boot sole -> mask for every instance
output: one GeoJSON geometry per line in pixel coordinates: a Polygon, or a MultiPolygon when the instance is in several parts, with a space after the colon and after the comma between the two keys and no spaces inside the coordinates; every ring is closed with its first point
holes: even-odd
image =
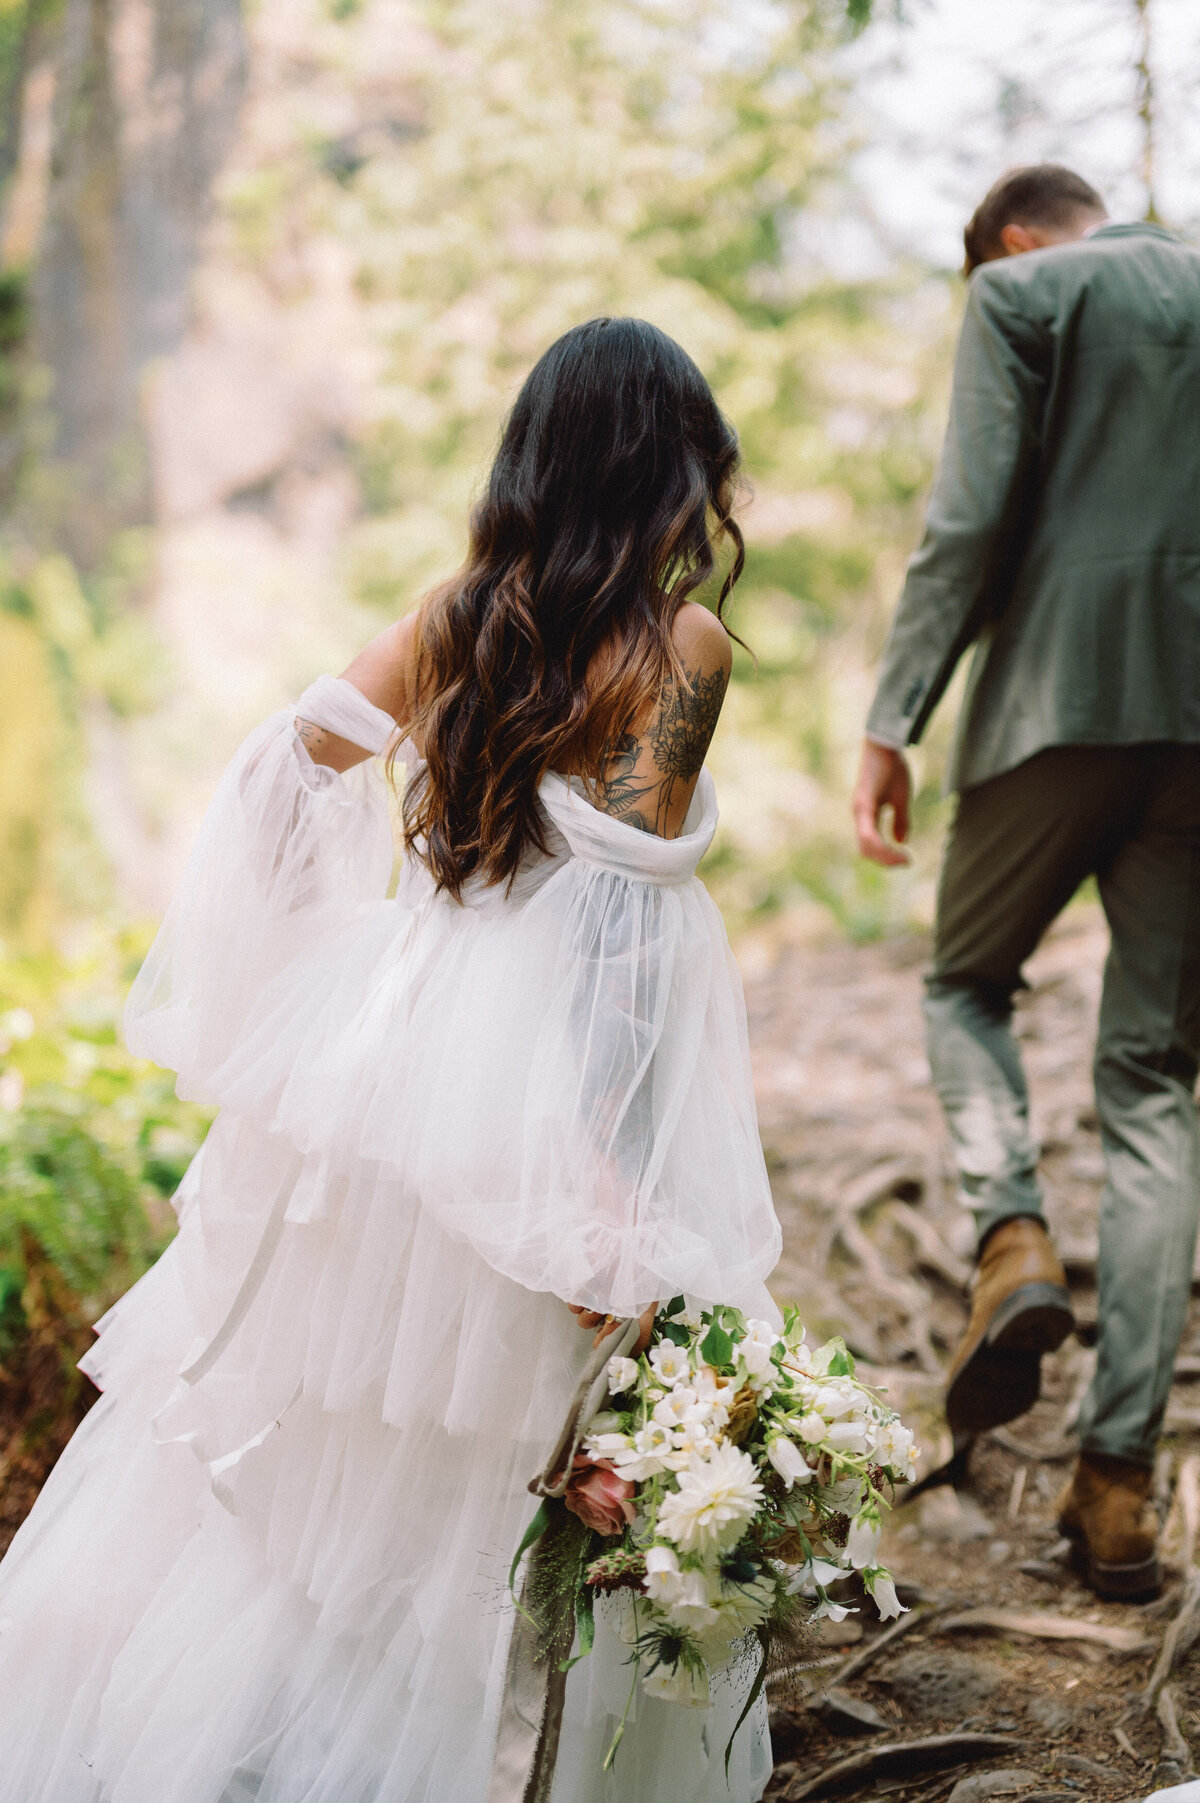
{"type": "Polygon", "coordinates": [[[977,1434],[1022,1416],[1036,1403],[1040,1392],[1040,1357],[1058,1349],[1076,1326],[1068,1290],[1062,1285],[1039,1281],[1018,1287],[996,1310],[979,1345],[953,1379],[947,1391],[946,1415],[953,1434],[977,1434]]]}
{"type": "Polygon", "coordinates": [[[1098,1560],[1091,1553],[1084,1538],[1075,1530],[1060,1521],[1058,1526],[1072,1544],[1071,1565],[1101,1600],[1145,1600],[1156,1595],[1161,1588],[1163,1579],[1161,1562],[1156,1553],[1136,1563],[1118,1564],[1098,1560]]]}

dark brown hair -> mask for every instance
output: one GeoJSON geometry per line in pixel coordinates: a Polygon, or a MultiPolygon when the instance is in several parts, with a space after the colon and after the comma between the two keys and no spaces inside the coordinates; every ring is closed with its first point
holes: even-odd
{"type": "Polygon", "coordinates": [[[1055,229],[1067,228],[1082,213],[1106,214],[1105,204],[1099,193],[1079,175],[1061,165],[1046,163],[1015,168],[1007,172],[991,187],[964,230],[965,263],[963,273],[969,275],[976,267],[1003,254],[1002,230],[1008,224],[1055,229]]]}
{"type": "Polygon", "coordinates": [[[640,319],[600,318],[568,331],[539,360],[520,391],[470,528],[468,557],[459,573],[427,599],[421,613],[416,714],[411,728],[426,759],[404,791],[404,841],[455,898],[472,875],[494,884],[511,880],[528,846],[545,847],[536,791],[545,772],[562,769],[598,782],[619,739],[671,677],[684,680],[670,637],[680,605],[713,574],[722,535],[735,549],[717,604],[718,615],[744,564],[744,544],[731,512],[739,456],[737,440],[697,366],[668,335],[640,319]]]}

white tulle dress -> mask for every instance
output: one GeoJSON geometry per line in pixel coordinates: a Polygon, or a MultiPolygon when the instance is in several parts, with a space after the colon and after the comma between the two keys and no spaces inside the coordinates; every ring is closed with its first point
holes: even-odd
{"type": "MultiPolygon", "coordinates": [[[[525,1489],[558,1429],[588,1346],[565,1301],[624,1315],[678,1292],[772,1313],[763,1282],[778,1257],[778,1234],[758,1141],[740,988],[719,916],[693,872],[716,827],[714,788],[704,773],[681,838],[665,842],[597,812],[570,782],[550,775],[541,788],[551,856],[531,856],[509,893],[477,886],[456,905],[411,861],[389,900],[394,855],[385,783],[374,761],[341,776],[310,762],[287,710],[252,733],[222,780],[177,897],[130,997],[126,1032],[134,1049],[179,1072],[179,1091],[221,1109],[179,1192],[180,1233],[150,1273],[105,1317],[85,1366],[102,1390],[0,1568],[0,1803],[484,1803],[511,1617],[506,1568],[535,1504],[525,1489]]],[[[705,1712],[640,1697],[611,1773],[600,1762],[629,1692],[628,1651],[602,1623],[595,1653],[572,1672],[553,1803],[751,1803],[771,1769],[761,1705],[735,1740],[727,1788],[723,1751],[745,1689],[734,1678],[705,1712]]],[[[395,729],[349,682],[322,677],[297,704],[302,715],[378,755],[395,729]]]]}

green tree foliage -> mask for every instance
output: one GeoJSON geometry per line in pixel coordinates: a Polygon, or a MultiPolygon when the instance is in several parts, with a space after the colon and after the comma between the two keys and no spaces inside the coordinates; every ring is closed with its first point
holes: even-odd
{"type": "Polygon", "coordinates": [[[133,940],[96,935],[88,951],[70,960],[44,953],[0,957],[0,1469],[8,1474],[0,1489],[0,1547],[94,1394],[74,1366],[90,1344],[92,1323],[156,1258],[174,1225],[168,1202],[203,1136],[205,1116],[174,1098],[169,1075],[125,1053],[117,1038],[118,1006],[143,946],[133,940]]]}
{"type": "MultiPolygon", "coordinates": [[[[872,932],[907,913],[908,894],[857,870],[842,812],[868,677],[935,449],[938,388],[929,367],[945,353],[949,315],[944,286],[922,289],[920,272],[881,265],[860,280],[830,273],[830,248],[848,233],[869,236],[868,211],[852,186],[841,50],[866,13],[848,16],[843,0],[769,0],[731,15],[711,0],[535,0],[420,0],[408,91],[384,119],[307,145],[309,160],[273,161],[243,178],[230,200],[249,260],[278,266],[287,239],[325,233],[354,251],[359,292],[386,358],[370,421],[354,444],[365,511],[347,546],[358,595],[388,612],[402,611],[461,558],[468,507],[518,382],[545,345],[572,323],[600,313],[640,313],[672,332],[697,357],[742,436],[749,481],[759,498],[748,514],[749,566],[736,613],[760,660],[738,659],[737,688],[715,756],[726,802],[722,857],[709,871],[735,923],[812,895],[855,931],[872,932]]],[[[363,13],[339,10],[348,56],[363,13]]],[[[924,785],[920,818],[936,810],[936,782],[924,785]]]]}

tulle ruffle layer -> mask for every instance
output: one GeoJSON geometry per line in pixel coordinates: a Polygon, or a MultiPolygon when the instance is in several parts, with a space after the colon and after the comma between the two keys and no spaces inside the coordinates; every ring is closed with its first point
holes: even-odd
{"type": "MultiPolygon", "coordinates": [[[[370,1202],[348,1189],[340,1216],[287,1222],[287,1201],[306,1175],[304,1158],[251,1124],[221,1117],[189,1182],[180,1236],[154,1270],[108,1316],[88,1365],[107,1391],[74,1439],[0,1572],[0,1729],[11,1756],[0,1775],[3,1803],[483,1803],[511,1615],[505,1589],[508,1560],[533,1508],[525,1487],[572,1390],[586,1342],[557,1298],[524,1293],[417,1211],[390,1254],[390,1287],[365,1294],[371,1245],[350,1275],[340,1231],[370,1217],[370,1202]],[[245,1288],[264,1202],[284,1215],[273,1255],[250,1296],[245,1288]],[[339,1293],[363,1308],[331,1306],[339,1293]]],[[[599,1766],[628,1696],[627,1650],[610,1634],[572,1677],[557,1803],[694,1803],[759,1796],[770,1766],[761,1719],[741,1731],[728,1792],[720,1760],[744,1684],[719,1697],[702,1729],[690,1713],[640,1698],[613,1776],[599,1766]]]]}
{"type": "Polygon", "coordinates": [[[309,764],[286,716],[248,742],[221,787],[184,886],[132,994],[126,1024],[133,1047],[178,1070],[180,1091],[260,1123],[310,1159],[289,1218],[317,1219],[368,1163],[403,1214],[417,1207],[513,1282],[618,1315],[675,1293],[752,1304],[779,1255],[779,1234],[759,1145],[740,987],[720,917],[693,871],[715,828],[715,797],[705,774],[681,838],[665,842],[598,812],[564,779],[547,777],[540,794],[556,856],[532,859],[513,894],[482,889],[461,905],[435,893],[420,866],[405,865],[396,899],[385,899],[385,805],[360,770],[336,779],[309,764]],[[354,807],[337,785],[360,782],[354,807]],[[230,921],[250,922],[244,944],[230,921]]]}
{"type": "MultiPolygon", "coordinates": [[[[587,1348],[562,1299],[624,1314],[677,1291],[771,1313],[764,1285],[779,1244],[756,1133],[739,987],[719,919],[693,874],[717,819],[706,776],[681,839],[666,843],[598,813],[562,778],[542,784],[549,857],[531,858],[509,893],[478,889],[460,906],[434,895],[419,865],[405,865],[389,900],[392,846],[385,791],[370,766],[337,777],[309,761],[287,712],[254,733],[225,775],[176,900],[135,987],[126,1020],[133,1048],[179,1071],[180,1090],[224,1109],[179,1193],[180,1235],[155,1267],[106,1318],[86,1367],[106,1392],[67,1449],[0,1571],[0,1803],[484,1803],[511,1617],[507,1565],[533,1508],[525,1484],[556,1434],[587,1348]]],[[[733,1680],[703,1716],[639,1696],[612,1774],[599,1767],[631,1688],[627,1649],[601,1623],[596,1652],[571,1673],[555,1803],[753,1803],[770,1773],[763,1705],[737,1736],[727,1788],[722,1757],[746,1684],[733,1680]]],[[[393,726],[347,683],[323,679],[299,703],[302,716],[379,753],[393,726]]]]}

